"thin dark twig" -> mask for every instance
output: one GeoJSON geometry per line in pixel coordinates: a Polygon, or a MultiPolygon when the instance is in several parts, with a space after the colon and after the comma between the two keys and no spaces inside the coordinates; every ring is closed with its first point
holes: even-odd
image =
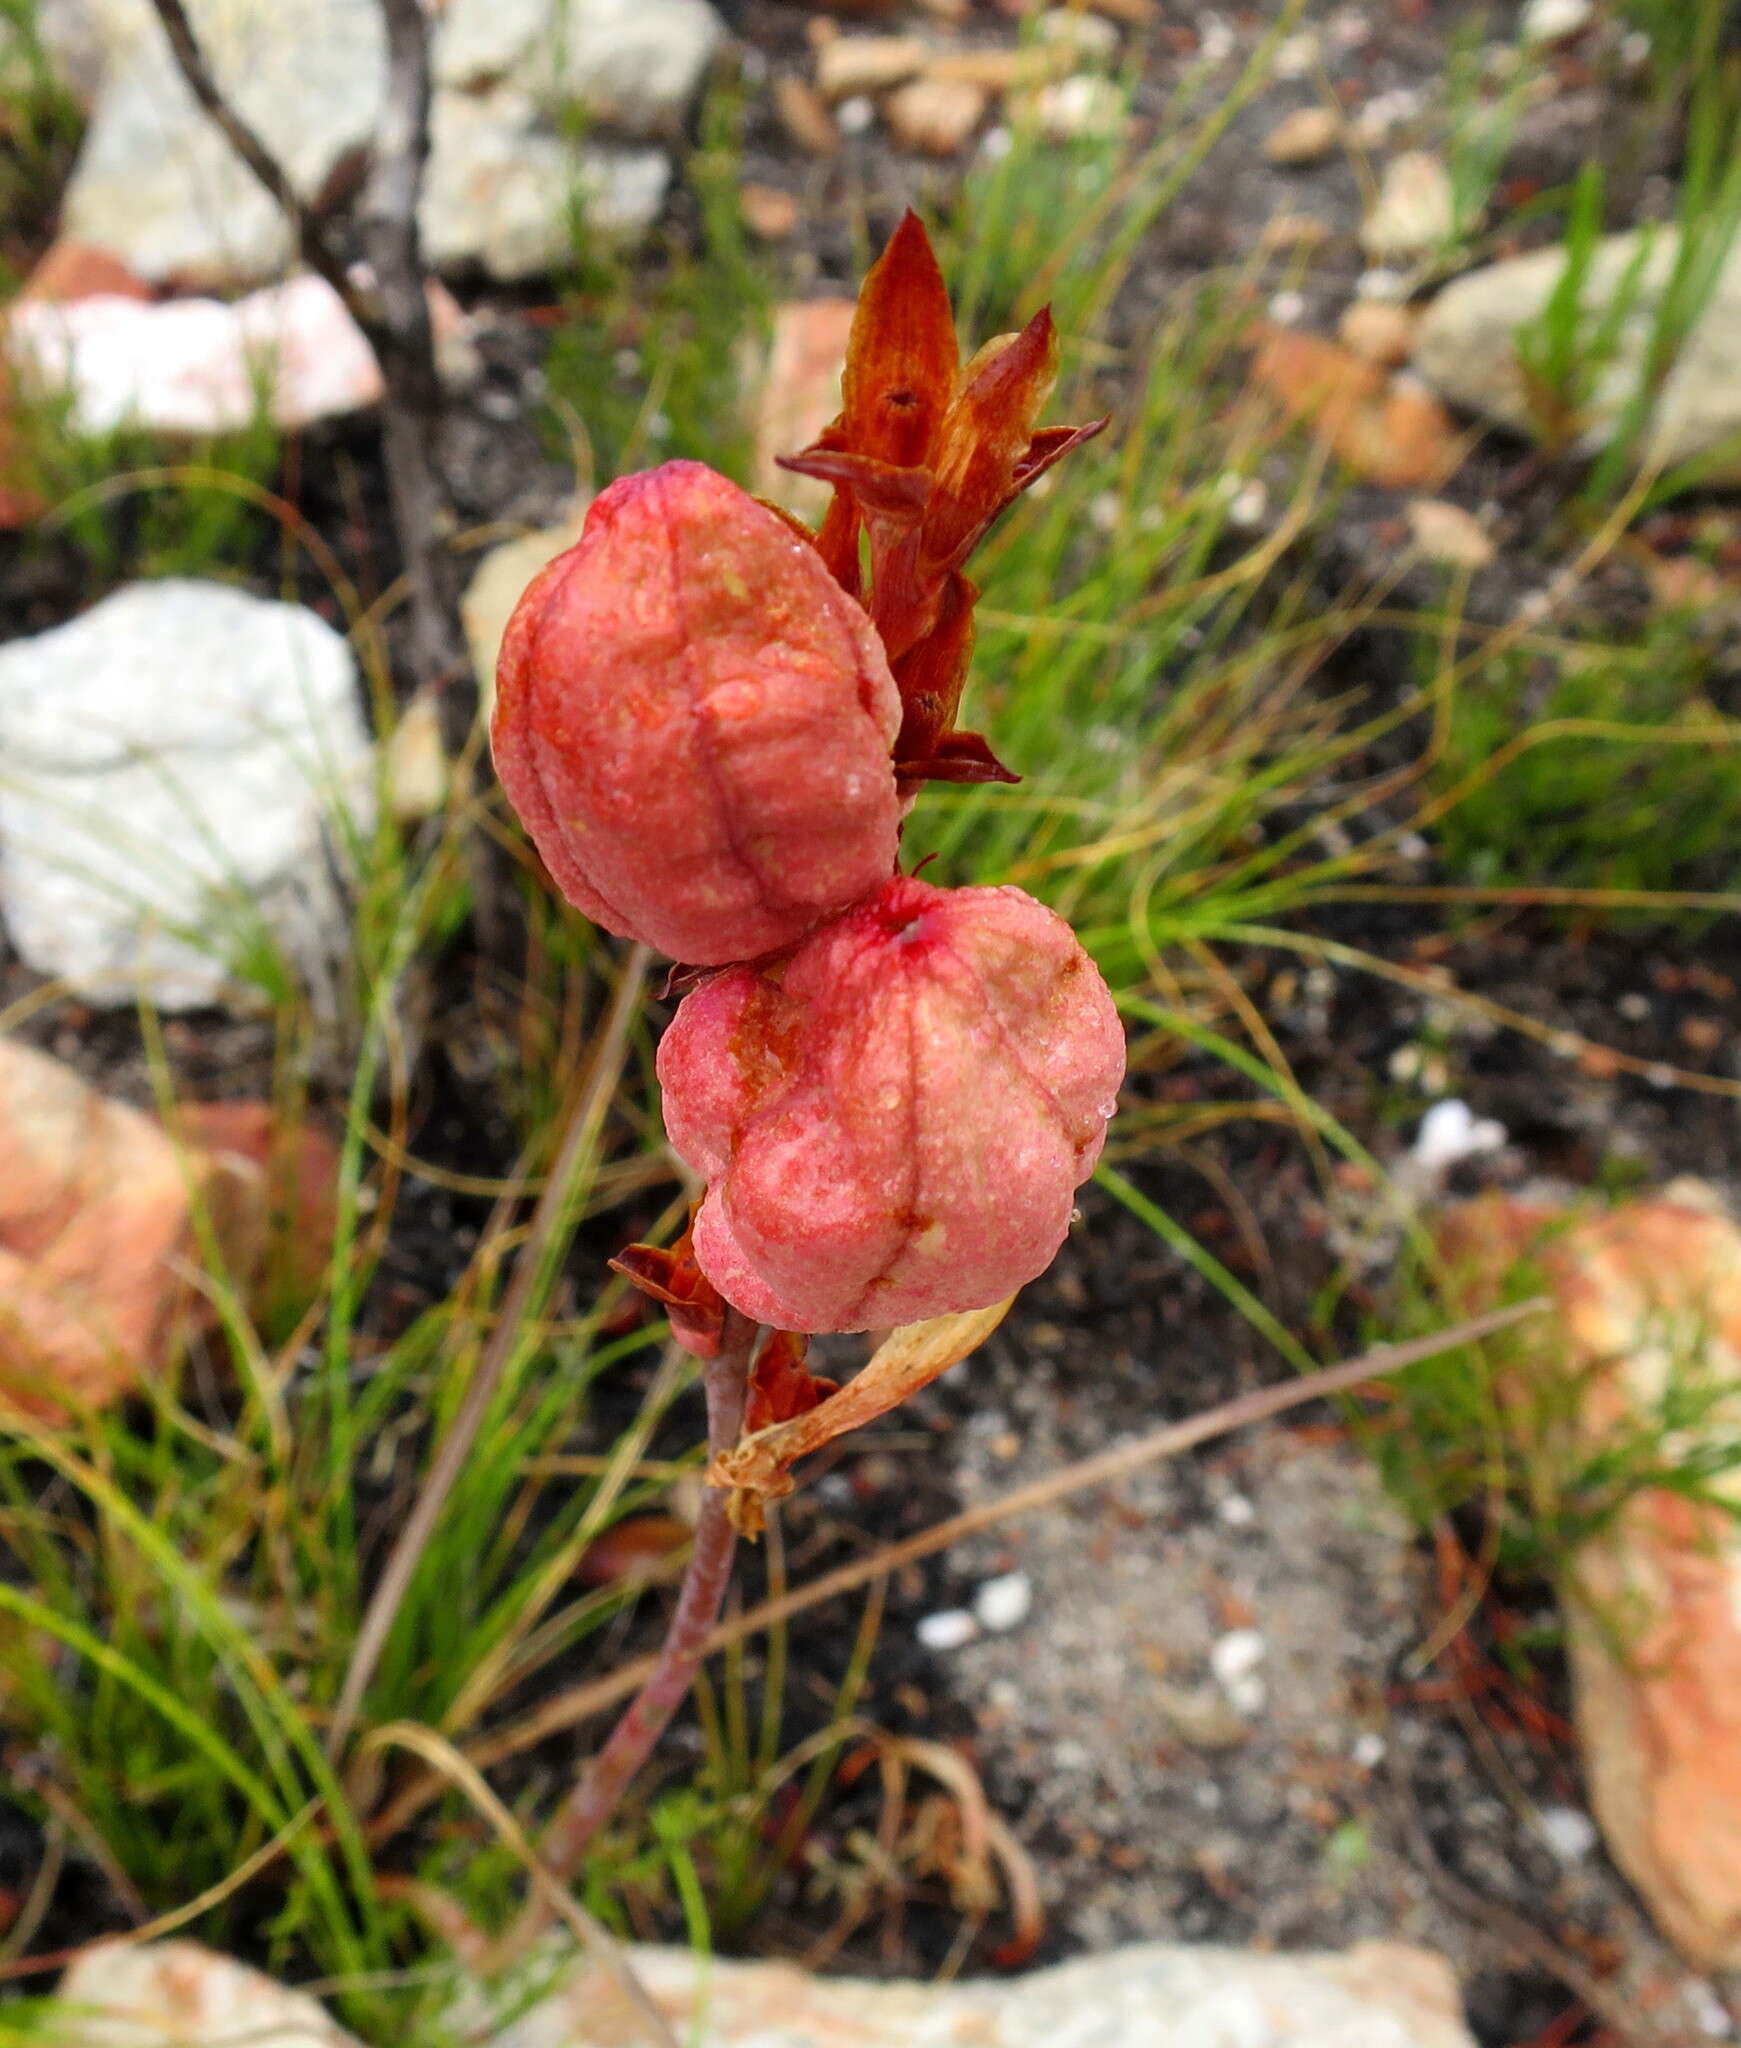
{"type": "Polygon", "coordinates": [[[373,278],[366,282],[349,270],[337,245],[255,129],[239,114],[219,87],[182,0],[151,0],[181,73],[201,107],[289,219],[305,260],[335,290],[374,350],[381,367],[384,456],[394,527],[409,591],[413,670],[421,687],[441,687],[463,672],[463,654],[441,535],[446,494],[438,464],[443,403],[416,214],[429,142],[430,74],[428,24],[420,0],[381,0],[387,45],[387,85],[357,220],[373,278]]]}
{"type": "Polygon", "coordinates": [[[381,304],[382,329],[377,348],[383,371],[385,458],[396,531],[408,581],[415,670],[425,686],[448,680],[462,664],[440,526],[445,495],[435,462],[443,402],[420,243],[418,205],[428,152],[431,85],[427,18],[421,0],[380,0],[387,35],[388,85],[372,151],[372,167],[359,204],[358,224],[381,304]]]}
{"type": "Polygon", "coordinates": [[[367,293],[350,276],[338,250],[323,225],[251,125],[229,104],[210,69],[182,0],[152,0],[185,83],[236,154],[281,207],[292,227],[304,260],[334,289],[379,355],[383,321],[367,293]]]}

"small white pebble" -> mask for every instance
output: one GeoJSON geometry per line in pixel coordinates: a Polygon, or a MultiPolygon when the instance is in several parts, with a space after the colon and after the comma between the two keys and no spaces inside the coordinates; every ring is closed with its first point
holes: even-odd
{"type": "Polygon", "coordinates": [[[1053,140],[1114,140],[1122,133],[1127,123],[1128,109],[1125,93],[1111,79],[1083,71],[1041,87],[1035,97],[1034,108],[1042,134],[1053,140]]]}
{"type": "Polygon", "coordinates": [[[1262,479],[1253,479],[1237,492],[1228,504],[1228,522],[1238,531],[1253,532],[1262,528],[1269,510],[1269,493],[1262,479]]]}
{"type": "Polygon", "coordinates": [[[616,352],[613,358],[613,365],[618,375],[624,377],[635,377],[640,371],[640,355],[638,350],[632,347],[623,347],[616,352]]]}
{"type": "Polygon", "coordinates": [[[1598,1836],[1595,1824],[1585,1811],[1567,1806],[1551,1806],[1541,1809],[1540,1816],[1542,1832],[1551,1850],[1561,1862],[1569,1864],[1581,1861],[1590,1855],[1597,1846],[1598,1836]]]}
{"type": "Polygon", "coordinates": [[[1520,39],[1527,45],[1547,46],[1567,40],[1589,26],[1593,13],[1592,0],[1528,0],[1519,23],[1520,39]]]}
{"type": "Polygon", "coordinates": [[[1099,532],[1109,535],[1117,531],[1123,516],[1123,502],[1118,493],[1110,490],[1098,493],[1088,501],[1087,510],[1090,521],[1099,532]]]}
{"type": "Polygon", "coordinates": [[[1362,272],[1356,283],[1356,294],[1359,299],[1380,303],[1400,303],[1407,294],[1407,281],[1401,273],[1391,267],[1375,266],[1362,272]]]}
{"type": "Polygon", "coordinates": [[[1203,61],[1210,64],[1221,64],[1232,56],[1236,48],[1236,38],[1232,27],[1220,14],[1206,13],[1198,25],[1199,52],[1203,61]]]}
{"type": "Polygon", "coordinates": [[[1220,1786],[1212,1781],[1206,1781],[1195,1787],[1193,1796],[1196,1804],[1205,1811],[1216,1811],[1221,1805],[1223,1796],[1220,1786]]]}
{"type": "Polygon", "coordinates": [[[1373,96],[1359,109],[1354,122],[1355,138],[1366,147],[1384,146],[1395,129],[1416,118],[1422,109],[1423,99],[1419,91],[1408,88],[1396,88],[1373,96]]]}
{"type": "Polygon", "coordinates": [[[932,1651],[945,1652],[960,1648],[976,1639],[981,1630],[973,1614],[964,1609],[938,1611],[921,1618],[915,1628],[915,1635],[922,1646],[932,1651]]]}
{"type": "Polygon", "coordinates": [[[1418,1171],[1441,1174],[1461,1161],[1501,1150],[1509,1138],[1505,1126],[1494,1119],[1477,1118],[1459,1097],[1433,1103],[1423,1118],[1410,1152],[1418,1171]]]}
{"type": "Polygon", "coordinates": [[[1327,31],[1332,41],[1346,49],[1360,48],[1370,41],[1374,32],[1373,25],[1359,8],[1350,6],[1339,9],[1330,19],[1327,25],[1327,31]]]}
{"type": "Polygon", "coordinates": [[[875,122],[876,110],[873,101],[867,96],[860,94],[844,99],[834,110],[834,119],[840,131],[849,136],[861,135],[869,131],[875,122]]]}
{"type": "Polygon", "coordinates": [[[1240,1680],[1253,1674],[1267,1656],[1267,1645],[1261,1632],[1253,1628],[1231,1630],[1216,1640],[1208,1654],[1211,1670],[1224,1687],[1230,1688],[1240,1680]]]}
{"type": "Polygon", "coordinates": [[[1292,80],[1310,76],[1323,61],[1320,40],[1315,31],[1308,29],[1286,37],[1277,47],[1271,63],[1271,74],[1278,79],[1292,80]]]}
{"type": "Polygon", "coordinates": [[[1419,1080],[1423,1068],[1425,1056],[1423,1050],[1418,1044],[1408,1043],[1397,1048],[1387,1061],[1387,1069],[1390,1079],[1402,1085],[1409,1085],[1419,1080]]]}
{"type": "Polygon", "coordinates": [[[1248,1497],[1242,1494],[1235,1493],[1227,1496],[1219,1502],[1217,1512],[1223,1523],[1232,1528],[1243,1528],[1251,1526],[1257,1516],[1254,1505],[1248,1497]]]}
{"type": "Polygon", "coordinates": [[[1617,1003],[1619,1014],[1628,1021],[1639,1022],[1647,1020],[1652,1012],[1649,1000],[1641,991],[1628,991],[1620,996],[1617,1003]]]}
{"type": "Polygon", "coordinates": [[[1091,1753],[1085,1744],[1073,1739],[1063,1739],[1054,1744],[1051,1751],[1051,1761],[1057,1769],[1065,1771],[1079,1771],[1087,1768],[1092,1760],[1091,1753]]]}
{"type": "Polygon", "coordinates": [[[1685,1984],[1686,2001],[1691,2010],[1695,2025],[1707,2036],[1718,2039],[1727,2039],[1733,2037],[1734,2025],[1730,2011],[1713,1986],[1702,1978],[1689,1978],[1685,1984]]]}
{"type": "Polygon", "coordinates": [[[1276,294],[1269,303],[1269,314],[1279,326],[1295,326],[1304,316],[1307,310],[1307,302],[1303,294],[1296,290],[1288,289],[1276,294]]]}
{"type": "Polygon", "coordinates": [[[1007,157],[1013,147],[1014,139],[1012,129],[1000,124],[989,128],[982,137],[979,146],[980,153],[988,162],[999,162],[1007,157]]]}
{"type": "Polygon", "coordinates": [[[1120,32],[1116,23],[1102,16],[1068,7],[1052,7],[1041,13],[1035,25],[1036,39],[1043,44],[1064,47],[1081,60],[1110,63],[1116,59],[1120,43],[1120,32]]]}
{"type": "Polygon", "coordinates": [[[1228,1700],[1237,1711],[1249,1718],[1254,1718],[1262,1713],[1267,1705],[1268,1695],[1264,1679],[1253,1675],[1237,1679],[1225,1686],[1228,1700]]]}
{"type": "Polygon", "coordinates": [[[1374,1731],[1366,1731],[1357,1736],[1352,1746],[1351,1754],[1354,1762],[1362,1768],[1373,1769],[1383,1762],[1387,1753],[1387,1746],[1384,1738],[1374,1731]]]}
{"type": "Polygon", "coordinates": [[[991,1578],[979,1587],[974,1597],[973,1612],[981,1626],[989,1632],[1000,1633],[1014,1629],[1027,1619],[1032,1609],[1032,1584],[1026,1572],[1017,1571],[991,1578]]]}
{"type": "Polygon", "coordinates": [[[1632,31],[1620,41],[1618,53],[1621,66],[1628,73],[1642,72],[1649,63],[1652,53],[1651,37],[1645,31],[1632,31]]]}

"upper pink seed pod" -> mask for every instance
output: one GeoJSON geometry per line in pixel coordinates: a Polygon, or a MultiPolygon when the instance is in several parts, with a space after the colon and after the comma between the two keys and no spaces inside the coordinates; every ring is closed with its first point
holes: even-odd
{"type": "Polygon", "coordinates": [[[1124,1036],[1107,986],[1065,922],[1017,888],[983,887],[949,891],[900,875],[782,957],[715,975],[685,997],[658,1051],[666,1127],[674,1148],[709,1184],[694,1227],[694,1251],[709,1280],[742,1312],[766,1324],[807,1332],[865,1329],[992,1305],[1044,1270],[1064,1240],[1077,1188],[1096,1164],[1125,1067],[1124,1036]]]}
{"type": "Polygon", "coordinates": [[[696,966],[743,960],[791,943],[821,919],[876,889],[894,867],[900,812],[890,751],[901,721],[900,698],[875,629],[799,533],[728,481],[697,462],[676,462],[615,482],[594,501],[580,541],[533,580],[512,617],[501,649],[491,740],[500,781],[564,896],[598,923],[696,966]]]}

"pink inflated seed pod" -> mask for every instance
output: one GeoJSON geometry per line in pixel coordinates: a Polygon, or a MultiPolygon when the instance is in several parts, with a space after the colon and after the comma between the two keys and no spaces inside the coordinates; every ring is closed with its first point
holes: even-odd
{"type": "Polygon", "coordinates": [[[819,921],[875,890],[894,868],[901,808],[889,753],[903,714],[879,637],[806,540],[776,514],[700,463],[675,462],[612,484],[593,504],[580,541],[534,579],[511,619],[501,651],[491,740],[499,779],[564,896],[599,924],[696,966],[744,960],[792,943],[819,921]]]}
{"type": "Polygon", "coordinates": [[[786,1329],[811,1332],[865,1329],[990,1305],[1038,1275],[1056,1254],[1069,1225],[1075,1191],[1097,1162],[1125,1066],[1124,1038],[1114,1004],[1100,975],[1063,920],[1015,887],[944,889],[899,876],[783,956],[716,974],[685,997],[658,1051],[667,1131],[676,1150],[708,1185],[694,1228],[694,1251],[710,1282],[745,1315],[786,1329]]]}

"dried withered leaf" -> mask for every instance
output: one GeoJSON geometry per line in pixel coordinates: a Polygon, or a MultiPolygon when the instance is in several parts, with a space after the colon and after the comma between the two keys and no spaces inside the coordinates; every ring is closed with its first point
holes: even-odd
{"type": "Polygon", "coordinates": [[[732,1489],[731,1516],[742,1534],[760,1533],[766,1501],[782,1498],[794,1489],[790,1466],[842,1434],[880,1418],[974,1351],[1002,1322],[1013,1303],[1014,1295],[988,1307],[934,1318],[895,1329],[853,1379],[808,1411],[743,1437],[733,1449],[716,1455],[707,1471],[710,1485],[732,1489]]]}

